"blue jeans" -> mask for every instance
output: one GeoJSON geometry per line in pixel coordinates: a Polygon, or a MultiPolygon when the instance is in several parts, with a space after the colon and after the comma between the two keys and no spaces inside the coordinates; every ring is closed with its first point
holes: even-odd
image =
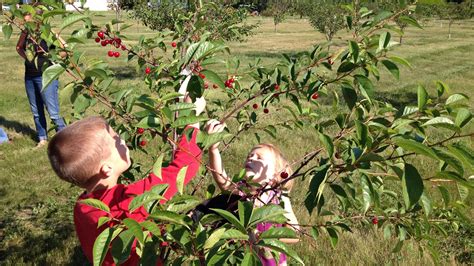
{"type": "Polygon", "coordinates": [[[33,117],[39,140],[47,140],[47,124],[44,109],[45,105],[51,119],[56,126],[56,132],[66,127],[63,119],[59,113],[58,86],[58,80],[54,80],[49,86],[42,91],[42,76],[36,77],[25,77],[25,87],[33,117]]]}

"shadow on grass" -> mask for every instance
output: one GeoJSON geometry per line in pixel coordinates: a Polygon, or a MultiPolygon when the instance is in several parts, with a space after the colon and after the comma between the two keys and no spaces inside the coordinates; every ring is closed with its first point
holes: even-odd
{"type": "Polygon", "coordinates": [[[375,98],[380,101],[385,102],[387,102],[391,104],[396,108],[400,110],[401,108],[403,111],[402,107],[410,105],[416,106],[417,104],[417,94],[413,92],[402,91],[398,90],[400,91],[390,92],[377,92],[375,98]]]}
{"type": "Polygon", "coordinates": [[[0,115],[0,126],[14,131],[30,137],[32,139],[36,141],[37,139],[37,134],[35,130],[33,129],[28,125],[15,121],[8,120],[4,117],[0,115]]]}
{"type": "MultiPolygon", "coordinates": [[[[51,257],[48,259],[48,255],[52,250],[64,248],[68,244],[68,240],[74,233],[74,227],[70,224],[56,224],[48,234],[35,234],[29,230],[24,231],[23,240],[17,245],[10,246],[5,249],[0,249],[0,261],[9,261],[12,263],[16,263],[15,261],[29,264],[29,263],[41,265],[48,265],[51,261],[51,257]]],[[[58,258],[58,260],[65,261],[69,262],[63,265],[90,265],[84,255],[80,246],[75,246],[71,258],[58,258]]]]}
{"type": "Polygon", "coordinates": [[[132,67],[112,67],[110,68],[115,74],[115,79],[119,80],[123,80],[134,79],[139,77],[138,73],[134,70],[136,69],[132,67]]]}

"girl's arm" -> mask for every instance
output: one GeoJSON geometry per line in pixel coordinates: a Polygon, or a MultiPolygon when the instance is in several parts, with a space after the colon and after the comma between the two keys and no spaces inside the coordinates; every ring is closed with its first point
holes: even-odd
{"type": "MultiPolygon", "coordinates": [[[[209,166],[212,170],[211,173],[215,181],[219,187],[223,191],[229,191],[233,190],[232,185],[223,167],[222,160],[220,152],[218,148],[219,143],[211,145],[209,149],[209,166]]],[[[225,127],[225,124],[221,124],[218,120],[210,120],[206,126],[207,133],[210,134],[222,132],[225,127]]]]}
{"type": "MultiPolygon", "coordinates": [[[[288,220],[288,224],[285,226],[292,229],[293,230],[298,231],[300,228],[298,221],[294,213],[290,200],[287,196],[283,195],[281,196],[282,200],[284,204],[284,210],[286,211],[285,216],[288,220]]],[[[299,242],[299,238],[283,238],[285,239],[280,239],[280,241],[291,244],[299,242]]]]}

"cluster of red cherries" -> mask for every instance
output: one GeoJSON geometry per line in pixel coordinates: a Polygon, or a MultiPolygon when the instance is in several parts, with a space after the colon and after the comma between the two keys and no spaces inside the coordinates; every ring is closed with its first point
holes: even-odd
{"type": "MultiPolygon", "coordinates": [[[[112,37],[114,38],[109,37],[104,31],[98,31],[96,39],[95,37],[95,42],[100,44],[103,47],[107,47],[105,46],[110,45],[118,49],[119,48],[122,50],[127,50],[126,46],[123,44],[121,39],[117,37],[112,37]]],[[[109,50],[108,53],[107,53],[109,57],[114,57],[116,58],[120,57],[120,52],[118,51],[109,50]]]]}

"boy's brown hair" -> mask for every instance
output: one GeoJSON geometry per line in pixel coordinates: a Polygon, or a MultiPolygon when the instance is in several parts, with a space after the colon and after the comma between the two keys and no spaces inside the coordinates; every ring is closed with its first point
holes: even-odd
{"type": "Polygon", "coordinates": [[[51,140],[48,146],[48,156],[52,167],[56,174],[62,179],[81,187],[86,187],[98,173],[101,160],[110,156],[111,152],[105,140],[105,134],[108,134],[109,125],[104,118],[95,116],[80,120],[68,126],[56,134],[51,140]]]}
{"type": "MultiPolygon", "coordinates": [[[[274,177],[276,182],[279,183],[283,182],[285,180],[281,177],[281,173],[284,172],[288,174],[289,177],[293,173],[292,169],[290,165],[281,152],[277,147],[272,144],[266,143],[261,143],[254,147],[253,149],[258,148],[265,148],[269,150],[274,154],[275,158],[275,177],[274,177]]],[[[294,179],[292,179],[286,182],[281,186],[282,190],[290,191],[294,183],[294,179]]]]}

